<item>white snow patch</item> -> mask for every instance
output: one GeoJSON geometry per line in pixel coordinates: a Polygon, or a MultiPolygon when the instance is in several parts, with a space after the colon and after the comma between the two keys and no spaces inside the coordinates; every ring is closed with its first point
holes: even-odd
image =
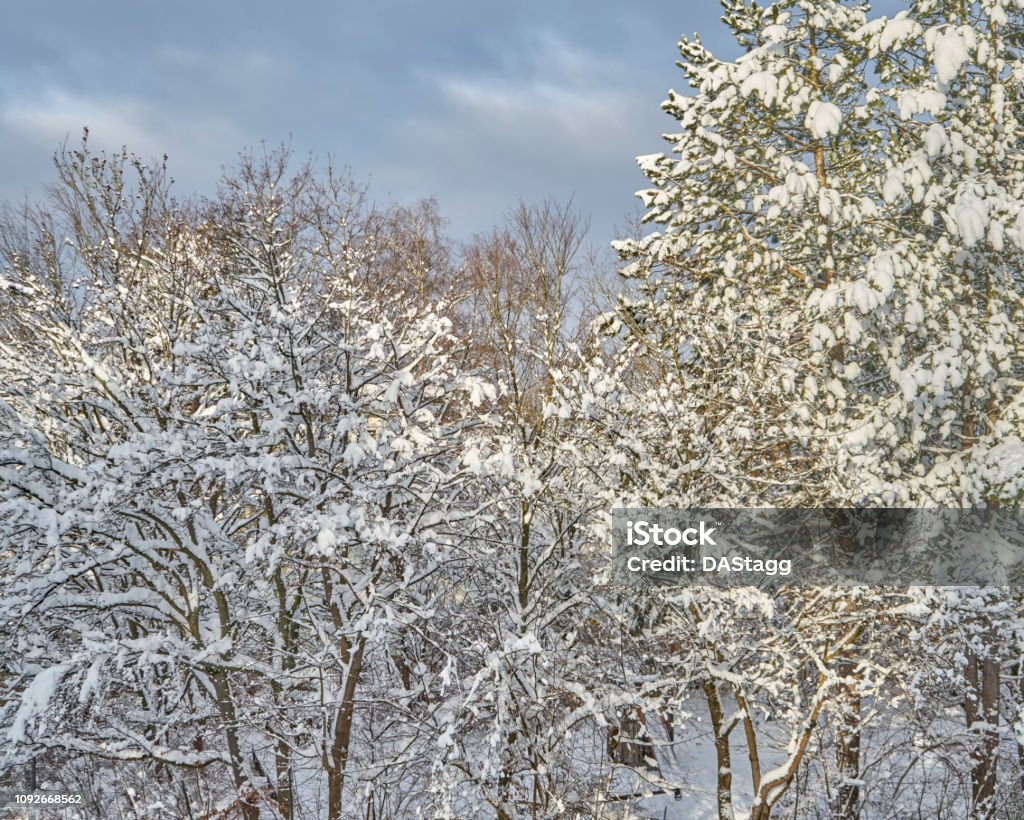
{"type": "Polygon", "coordinates": [[[924,133],[924,142],[929,158],[934,158],[941,154],[943,150],[948,144],[948,140],[943,126],[938,123],[932,123],[924,133]]]}
{"type": "Polygon", "coordinates": [[[971,247],[985,236],[985,220],[979,209],[969,204],[960,204],[955,211],[956,226],[963,242],[966,247],[971,247]]]}
{"type": "Polygon", "coordinates": [[[888,51],[895,46],[901,45],[904,41],[920,32],[920,26],[916,21],[907,18],[907,11],[902,11],[897,16],[886,23],[879,40],[879,51],[888,51]]]}
{"type": "Polygon", "coordinates": [[[763,71],[752,74],[743,81],[740,87],[740,93],[744,97],[755,91],[765,104],[769,104],[776,98],[778,87],[778,79],[772,72],[763,71]]]}
{"type": "Polygon", "coordinates": [[[946,97],[944,93],[933,89],[911,90],[901,94],[898,102],[901,119],[909,119],[917,114],[926,113],[937,116],[941,113],[946,103],[946,97]]]}
{"type": "Polygon", "coordinates": [[[938,81],[943,84],[947,84],[954,80],[959,73],[963,64],[969,57],[967,43],[959,33],[949,33],[941,37],[936,41],[933,52],[933,60],[938,81]]]}
{"type": "Polygon", "coordinates": [[[811,101],[805,120],[805,125],[817,139],[823,139],[830,135],[837,135],[842,121],[842,116],[838,107],[831,103],[820,101],[811,101]]]}
{"type": "Polygon", "coordinates": [[[29,739],[25,730],[28,722],[45,711],[67,669],[66,664],[59,664],[50,667],[37,674],[22,695],[20,706],[11,727],[7,733],[8,739],[14,742],[21,742],[29,739]]]}

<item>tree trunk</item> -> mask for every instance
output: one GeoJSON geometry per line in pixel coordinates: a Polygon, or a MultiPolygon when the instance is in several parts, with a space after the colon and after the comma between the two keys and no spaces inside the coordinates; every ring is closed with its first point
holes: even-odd
{"type": "Polygon", "coordinates": [[[715,741],[717,768],[717,800],[719,820],[734,820],[734,810],[732,802],[732,780],[731,753],[729,742],[730,727],[725,727],[725,717],[720,696],[714,681],[709,681],[702,684],[706,697],[715,741]]]}
{"type": "Polygon", "coordinates": [[[507,736],[506,745],[507,755],[503,764],[501,773],[499,777],[496,810],[496,820],[512,820],[512,816],[506,808],[509,802],[511,786],[514,778],[514,750],[518,735],[517,731],[511,730],[507,736]]]}
{"type": "MultiPolygon", "coordinates": [[[[1016,744],[1018,763],[1020,795],[1024,796],[1024,739],[1019,734],[1016,740],[1016,744]]],[[[1024,665],[1019,660],[1010,668],[1010,672],[1015,682],[1017,689],[1017,702],[1021,703],[1021,696],[1024,695],[1024,682],[1021,678],[1022,671],[1024,671],[1024,665]]],[[[1024,722],[1024,710],[1018,709],[1017,714],[1017,718],[1018,722],[1024,722]]],[[[1018,657],[1021,650],[1018,648],[1018,657]]]]}
{"type": "Polygon", "coordinates": [[[793,739],[793,748],[789,755],[788,764],[776,775],[767,780],[763,776],[756,792],[749,820],[769,820],[772,808],[789,788],[803,759],[825,702],[823,688],[824,681],[819,678],[819,689],[815,704],[799,732],[793,739]]]}
{"type": "Polygon", "coordinates": [[[210,674],[217,700],[216,704],[223,723],[223,728],[230,758],[233,782],[238,792],[244,820],[258,820],[259,814],[258,806],[246,802],[249,782],[244,769],[244,757],[241,751],[238,735],[237,718],[226,671],[222,669],[214,669],[210,674]]]}
{"type": "Polygon", "coordinates": [[[764,803],[757,803],[752,808],[750,816],[750,820],[770,820],[771,809],[771,805],[764,803]]]}
{"type": "Polygon", "coordinates": [[[849,681],[838,698],[839,712],[839,720],[837,728],[836,766],[840,780],[833,814],[836,820],[854,820],[858,817],[860,796],[859,787],[861,735],[860,719],[861,715],[861,701],[854,678],[856,674],[854,661],[846,660],[840,664],[839,674],[849,681]]]}
{"type": "Polygon", "coordinates": [[[327,770],[328,780],[328,820],[342,820],[342,802],[345,774],[354,719],[355,694],[361,670],[365,641],[361,637],[350,654],[346,672],[341,702],[335,719],[333,740],[331,746],[327,770]]]}
{"type": "Polygon", "coordinates": [[[276,799],[280,815],[287,820],[292,820],[293,814],[293,803],[292,776],[289,743],[283,739],[278,739],[275,755],[276,773],[276,799]]]}
{"type": "Polygon", "coordinates": [[[968,655],[968,660],[966,673],[969,687],[964,705],[969,731],[977,735],[971,754],[972,817],[981,819],[991,817],[995,810],[995,799],[999,736],[998,730],[1000,687],[1000,665],[998,659],[989,656],[981,657],[972,650],[968,655]]]}
{"type": "MultiPolygon", "coordinates": [[[[289,609],[287,586],[280,570],[274,576],[278,608],[278,620],[277,627],[281,648],[280,654],[281,660],[282,680],[272,679],[270,683],[276,714],[283,715],[286,711],[284,680],[291,675],[294,665],[297,630],[294,619],[294,606],[289,609]]],[[[292,820],[294,810],[293,779],[290,742],[280,734],[285,727],[268,722],[268,732],[278,736],[275,748],[275,797],[280,815],[286,820],[292,820]]],[[[271,525],[276,521],[270,499],[266,498],[265,505],[268,521],[271,525]]]]}

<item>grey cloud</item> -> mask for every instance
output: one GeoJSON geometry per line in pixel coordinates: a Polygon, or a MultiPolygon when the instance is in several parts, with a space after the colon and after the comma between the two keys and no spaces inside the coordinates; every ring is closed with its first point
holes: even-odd
{"type": "Polygon", "coordinates": [[[180,191],[211,192],[221,171],[246,146],[290,141],[297,153],[330,154],[372,180],[375,196],[405,199],[436,195],[459,237],[489,227],[517,200],[575,194],[580,208],[594,215],[594,236],[605,234],[634,207],[633,192],[644,185],[632,157],[660,149],[659,134],[672,126],[657,107],[671,84],[679,84],[674,45],[679,31],[714,27],[715,10],[690,11],[669,0],[655,0],[627,11],[619,2],[570,0],[554,5],[536,0],[482,6],[449,0],[426,4],[381,0],[372,4],[282,3],[193,0],[164,4],[115,0],[98,8],[69,0],[14,5],[0,31],[0,148],[5,159],[0,198],[17,198],[51,179],[50,157],[67,135],[74,142],[86,124],[97,146],[116,149],[123,144],[145,157],[167,153],[180,191]]]}

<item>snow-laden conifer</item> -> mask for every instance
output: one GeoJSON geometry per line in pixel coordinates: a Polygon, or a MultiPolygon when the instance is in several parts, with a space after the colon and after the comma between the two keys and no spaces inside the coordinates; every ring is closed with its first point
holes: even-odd
{"type": "MultiPolygon", "coordinates": [[[[623,450],[623,464],[672,478],[653,496],[650,482],[624,484],[641,503],[741,506],[908,506],[1000,504],[1018,500],[1019,396],[1021,367],[1022,155],[1014,100],[1019,98],[1021,9],[1014,3],[916,3],[892,17],[874,17],[865,4],[787,1],[764,7],[741,1],[722,3],[743,53],[735,61],[714,56],[696,37],[679,43],[689,90],[671,93],[663,108],[678,122],[667,152],[638,158],[653,188],[640,192],[653,232],[618,245],[632,287],[613,321],[626,329],[631,349],[654,360],[663,399],[634,402],[623,418],[662,424],[663,444],[623,450]]],[[[817,666],[817,692],[833,717],[839,784],[830,810],[849,817],[887,787],[865,788],[858,778],[861,698],[880,697],[915,667],[909,643],[896,650],[900,665],[882,661],[887,638],[872,625],[909,630],[930,604],[901,605],[898,599],[866,590],[853,594],[783,597],[774,602],[772,619],[741,626],[742,605],[711,593],[670,604],[702,636],[713,628],[723,639],[709,644],[693,680],[704,685],[713,724],[746,727],[748,751],[758,728],[746,724],[787,669],[817,666]],[[779,646],[773,630],[808,630],[764,677],[740,673],[755,647],[779,646]],[[881,676],[864,672],[874,662],[889,670],[881,676]]],[[[967,713],[974,781],[969,800],[988,811],[995,781],[992,681],[1009,622],[998,594],[974,597],[984,606],[955,607],[966,652],[959,688],[967,713]]],[[[791,713],[786,763],[769,774],[754,774],[754,817],[766,817],[792,786],[807,722],[820,717],[813,699],[791,713]]],[[[731,773],[719,756],[719,816],[732,816],[731,773]]]]}

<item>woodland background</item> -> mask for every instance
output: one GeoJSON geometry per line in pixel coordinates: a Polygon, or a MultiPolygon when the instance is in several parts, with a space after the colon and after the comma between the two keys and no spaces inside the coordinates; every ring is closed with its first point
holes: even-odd
{"type": "Polygon", "coordinates": [[[272,151],[244,153],[211,197],[176,197],[163,163],[65,145],[56,155],[56,179],[42,202],[5,208],[0,228],[0,771],[5,783],[83,793],[83,817],[570,817],[867,818],[1024,817],[1021,591],[1013,587],[640,590],[616,586],[608,572],[609,515],[615,506],[1014,507],[1024,491],[1022,338],[1024,12],[1016,2],[921,0],[886,18],[857,3],[726,0],[723,15],[745,55],[721,62],[693,38],[679,43],[688,92],[669,95],[667,153],[643,157],[645,224],[614,244],[622,267],[607,277],[572,203],[518,204],[494,231],[458,247],[447,238],[437,202],[380,206],[350,172],[272,151]]]}

